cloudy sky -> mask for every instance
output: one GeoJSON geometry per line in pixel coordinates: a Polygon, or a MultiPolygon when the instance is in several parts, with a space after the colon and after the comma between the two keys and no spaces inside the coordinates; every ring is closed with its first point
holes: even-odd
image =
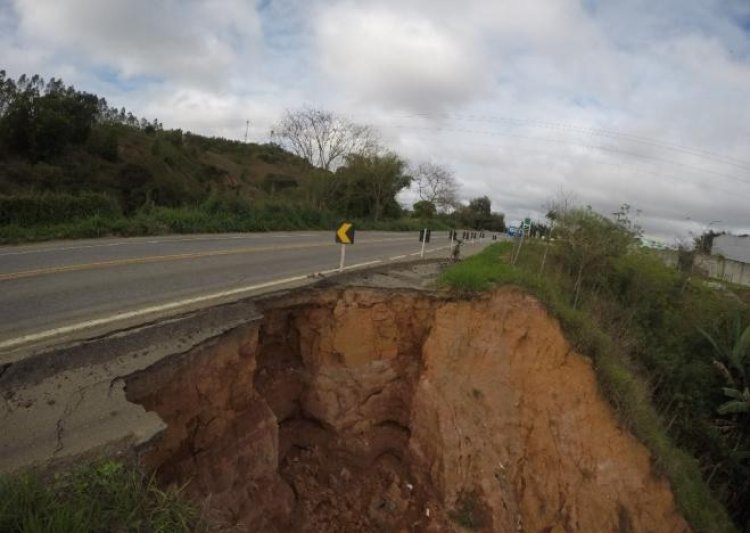
{"type": "Polygon", "coordinates": [[[166,126],[241,140],[249,119],[251,141],[267,142],[270,129],[285,109],[308,105],[330,109],[377,127],[387,145],[411,161],[430,160],[452,167],[460,183],[463,199],[485,194],[510,220],[543,214],[543,206],[561,190],[607,214],[625,202],[640,210],[639,221],[649,233],[671,242],[713,228],[750,233],[750,3],[745,0],[375,0],[0,0],[0,66],[14,77],[24,73],[54,76],[106,97],[111,104],[126,107],[139,116],[158,117],[166,126]]]}

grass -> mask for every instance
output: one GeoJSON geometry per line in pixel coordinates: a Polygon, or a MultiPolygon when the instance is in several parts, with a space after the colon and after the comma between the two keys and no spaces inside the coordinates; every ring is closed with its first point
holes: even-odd
{"type": "Polygon", "coordinates": [[[27,473],[0,478],[0,531],[33,533],[104,532],[114,531],[185,532],[201,529],[197,511],[183,499],[179,490],[158,488],[153,477],[146,477],[135,468],[113,460],[102,460],[74,467],[71,471],[56,475],[52,480],[44,479],[39,474],[27,473]]]}
{"type": "Polygon", "coordinates": [[[444,272],[438,281],[439,285],[464,293],[488,290],[501,285],[513,285],[523,288],[543,301],[560,322],[568,339],[578,352],[588,355],[594,360],[597,378],[604,395],[614,407],[620,419],[651,452],[656,466],[670,480],[673,493],[680,511],[695,531],[716,532],[737,531],[722,504],[714,497],[707,483],[703,480],[697,460],[689,454],[674,445],[652,403],[647,383],[632,367],[626,354],[622,353],[608,335],[584,311],[573,309],[563,287],[551,277],[544,277],[525,269],[511,267],[507,262],[513,243],[505,242],[491,245],[480,253],[453,266],[444,272]]]}

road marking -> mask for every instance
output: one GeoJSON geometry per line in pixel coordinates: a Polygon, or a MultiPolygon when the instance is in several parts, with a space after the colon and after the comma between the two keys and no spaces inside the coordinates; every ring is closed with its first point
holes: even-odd
{"type": "MultiPolygon", "coordinates": [[[[37,333],[30,334],[0,342],[0,350],[5,350],[23,345],[112,323],[151,314],[178,309],[199,303],[271,287],[308,279],[310,274],[305,274],[237,288],[163,304],[151,306],[132,311],[117,314],[102,318],[82,322],[37,333]]],[[[345,270],[381,263],[382,259],[346,266],[345,270]]],[[[338,272],[338,268],[320,272],[320,274],[327,274],[338,272]]]]}
{"type": "MultiPolygon", "coordinates": [[[[218,256],[234,255],[270,251],[281,251],[296,250],[332,246],[334,243],[328,242],[324,243],[308,243],[281,245],[272,245],[258,246],[200,252],[131,258],[53,267],[0,274],[0,281],[6,281],[57,273],[80,271],[138,264],[145,264],[157,262],[173,261],[218,256]]],[[[377,239],[365,241],[361,241],[361,244],[391,242],[410,239],[405,237],[393,239],[377,239]]]]}
{"type": "Polygon", "coordinates": [[[141,237],[134,237],[122,242],[67,246],[60,247],[50,246],[42,247],[29,250],[24,250],[9,252],[0,252],[0,257],[6,256],[25,255],[37,253],[53,252],[93,248],[121,246],[131,244],[159,244],[185,242],[208,241],[237,240],[248,239],[271,238],[293,238],[297,237],[304,238],[314,237],[316,234],[275,235],[271,235],[264,233],[253,233],[245,235],[226,235],[218,234],[214,236],[189,237],[179,238],[167,238],[156,240],[145,240],[141,237]]]}
{"type": "Polygon", "coordinates": [[[406,255],[400,255],[398,256],[397,256],[389,258],[389,260],[397,260],[402,259],[408,256],[406,255]]]}
{"type": "MultiPolygon", "coordinates": [[[[344,270],[377,264],[382,262],[383,260],[377,259],[379,260],[374,260],[366,262],[358,263],[353,265],[345,266],[344,270]]],[[[334,269],[326,270],[319,273],[321,274],[327,274],[340,272],[338,268],[334,269]]]]}
{"type": "Polygon", "coordinates": [[[0,281],[4,281],[56,273],[86,270],[128,265],[201,258],[204,257],[230,255],[255,252],[301,248],[307,248],[320,245],[301,244],[297,245],[247,247],[234,249],[200,252],[131,258],[62,266],[0,274],[0,281]]]}
{"type": "Polygon", "coordinates": [[[450,248],[450,246],[441,246],[439,247],[434,248],[427,250],[426,249],[426,253],[429,253],[445,249],[450,248]]]}

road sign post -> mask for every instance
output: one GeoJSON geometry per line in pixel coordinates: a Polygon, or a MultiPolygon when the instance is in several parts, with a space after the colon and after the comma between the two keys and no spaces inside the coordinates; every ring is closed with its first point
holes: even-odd
{"type": "Polygon", "coordinates": [[[345,264],[346,246],[354,243],[354,237],[355,233],[354,226],[351,222],[343,222],[335,232],[335,242],[341,244],[339,269],[339,273],[343,271],[345,264]]]}
{"type": "Polygon", "coordinates": [[[424,258],[425,247],[426,243],[430,241],[431,231],[426,228],[420,231],[419,238],[422,245],[421,246],[420,258],[424,258]]]}
{"type": "Polygon", "coordinates": [[[530,227],[531,221],[529,217],[524,219],[521,225],[520,239],[515,254],[512,258],[511,265],[515,266],[517,260],[520,254],[521,249],[528,232],[530,231],[530,227]]]}

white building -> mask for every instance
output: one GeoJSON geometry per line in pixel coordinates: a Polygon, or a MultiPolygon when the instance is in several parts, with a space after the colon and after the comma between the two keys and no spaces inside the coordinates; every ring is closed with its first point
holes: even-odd
{"type": "Polygon", "coordinates": [[[713,238],[712,256],[696,256],[696,265],[706,271],[709,276],[742,285],[750,286],[750,235],[720,235],[713,238]]]}

